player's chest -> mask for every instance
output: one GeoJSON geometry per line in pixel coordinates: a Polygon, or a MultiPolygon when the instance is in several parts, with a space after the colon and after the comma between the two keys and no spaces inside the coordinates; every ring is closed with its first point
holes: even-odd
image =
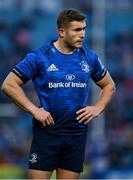
{"type": "Polygon", "coordinates": [[[56,81],[54,82],[63,81],[88,81],[88,78],[89,80],[91,74],[91,70],[87,61],[76,57],[71,59],[69,58],[60,59],[58,58],[52,59],[48,59],[47,63],[45,60],[43,67],[44,70],[42,71],[45,78],[47,78],[48,81],[56,81]]]}

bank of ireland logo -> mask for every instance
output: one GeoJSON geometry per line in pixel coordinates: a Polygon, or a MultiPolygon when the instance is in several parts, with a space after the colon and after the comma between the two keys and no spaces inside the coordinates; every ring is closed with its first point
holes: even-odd
{"type": "Polygon", "coordinates": [[[71,81],[75,79],[75,75],[71,74],[67,74],[66,77],[67,80],[71,81]]]}
{"type": "Polygon", "coordinates": [[[88,63],[85,61],[81,61],[80,65],[81,63],[81,67],[82,71],[89,72],[90,70],[88,63]]]}
{"type": "Polygon", "coordinates": [[[30,160],[28,160],[32,163],[38,162],[37,161],[37,155],[38,154],[34,153],[32,155],[31,153],[30,160]]]}

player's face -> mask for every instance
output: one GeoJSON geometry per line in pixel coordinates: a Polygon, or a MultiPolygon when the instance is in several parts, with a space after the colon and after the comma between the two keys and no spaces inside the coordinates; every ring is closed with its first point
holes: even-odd
{"type": "Polygon", "coordinates": [[[76,48],[80,48],[82,45],[85,35],[86,22],[84,21],[74,21],[72,22],[71,22],[68,26],[64,28],[63,33],[63,40],[66,45],[70,48],[74,49],[76,48]]]}

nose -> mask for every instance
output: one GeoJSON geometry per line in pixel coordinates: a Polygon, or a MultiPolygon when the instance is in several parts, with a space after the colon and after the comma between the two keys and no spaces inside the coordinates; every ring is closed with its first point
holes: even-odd
{"type": "Polygon", "coordinates": [[[81,30],[80,33],[80,38],[84,38],[85,34],[85,30],[81,30]]]}

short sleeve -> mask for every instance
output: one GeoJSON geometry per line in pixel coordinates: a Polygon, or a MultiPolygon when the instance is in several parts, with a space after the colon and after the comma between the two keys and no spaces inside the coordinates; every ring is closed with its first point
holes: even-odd
{"type": "Polygon", "coordinates": [[[38,69],[38,64],[37,59],[36,55],[37,56],[35,52],[30,52],[32,53],[27,54],[23,60],[14,67],[16,68],[13,68],[13,73],[15,73],[25,84],[28,80],[33,79],[34,79],[37,73],[38,69]]]}
{"type": "Polygon", "coordinates": [[[94,60],[93,64],[93,68],[92,75],[91,76],[94,81],[97,82],[103,79],[107,72],[106,68],[104,66],[101,61],[99,57],[95,54],[94,57],[93,62],[94,60]]]}

